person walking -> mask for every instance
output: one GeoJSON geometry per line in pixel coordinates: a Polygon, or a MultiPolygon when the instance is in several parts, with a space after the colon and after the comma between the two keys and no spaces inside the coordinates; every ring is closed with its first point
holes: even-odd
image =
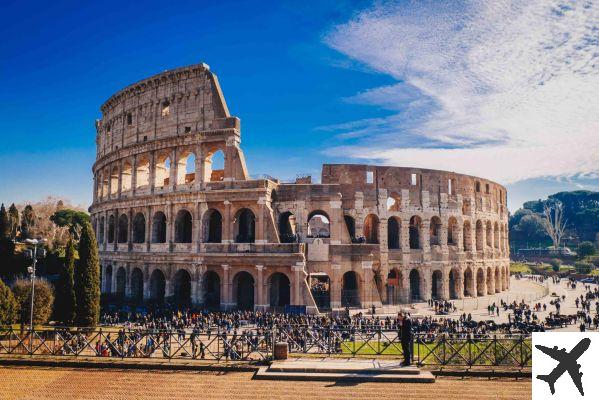
{"type": "Polygon", "coordinates": [[[404,359],[402,366],[407,366],[411,365],[412,357],[412,342],[413,338],[412,327],[412,322],[411,318],[408,313],[401,312],[399,315],[401,323],[401,329],[400,327],[401,337],[401,342],[404,359]]]}

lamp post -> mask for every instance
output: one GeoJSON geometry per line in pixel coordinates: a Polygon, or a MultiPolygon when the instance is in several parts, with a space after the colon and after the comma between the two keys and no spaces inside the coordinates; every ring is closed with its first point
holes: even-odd
{"type": "MultiPolygon", "coordinates": [[[[32,286],[31,295],[30,320],[30,332],[33,332],[33,318],[34,302],[36,269],[36,265],[38,254],[37,247],[38,249],[38,244],[43,244],[45,241],[45,239],[26,239],[25,242],[32,245],[32,249],[28,249],[27,252],[28,257],[32,259],[32,267],[28,267],[28,272],[30,273],[31,277],[32,286]]],[[[45,248],[41,248],[39,256],[40,258],[44,258],[46,254],[45,248]]]]}

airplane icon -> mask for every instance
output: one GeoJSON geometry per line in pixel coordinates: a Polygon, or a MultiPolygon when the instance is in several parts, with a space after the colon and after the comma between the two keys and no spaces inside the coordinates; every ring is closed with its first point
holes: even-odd
{"type": "Polygon", "coordinates": [[[569,353],[564,349],[558,350],[557,346],[550,348],[540,345],[536,345],[535,347],[555,360],[559,361],[559,363],[549,375],[539,375],[535,378],[548,382],[552,395],[555,393],[555,383],[567,370],[567,372],[583,397],[584,395],[581,378],[583,374],[580,370],[581,365],[577,363],[577,359],[589,348],[591,341],[587,338],[583,338],[569,353]]]}

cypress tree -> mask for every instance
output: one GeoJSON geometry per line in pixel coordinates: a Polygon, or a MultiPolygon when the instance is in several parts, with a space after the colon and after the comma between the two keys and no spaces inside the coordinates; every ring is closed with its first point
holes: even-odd
{"type": "Polygon", "coordinates": [[[32,234],[33,234],[32,230],[35,224],[35,213],[31,205],[27,205],[24,209],[22,213],[21,220],[21,238],[24,239],[32,238],[32,234]]]}
{"type": "Polygon", "coordinates": [[[0,279],[0,325],[9,325],[15,322],[17,312],[17,304],[15,300],[14,296],[10,288],[0,279]]]}
{"type": "Polygon", "coordinates": [[[17,208],[13,202],[10,207],[8,212],[9,216],[10,230],[10,238],[15,239],[17,235],[18,231],[19,223],[19,212],[17,208]]]}
{"type": "Polygon", "coordinates": [[[85,326],[96,326],[99,320],[100,308],[100,272],[98,248],[91,224],[88,221],[83,227],[79,244],[79,262],[75,271],[76,316],[76,321],[78,325],[85,326]]]}
{"type": "Polygon", "coordinates": [[[65,257],[65,262],[60,274],[60,278],[57,285],[56,296],[55,317],[60,321],[66,325],[70,325],[75,321],[76,301],[74,282],[75,260],[75,245],[73,239],[71,239],[67,242],[65,257]]]}
{"type": "Polygon", "coordinates": [[[10,234],[10,224],[7,211],[6,210],[4,205],[3,203],[0,207],[0,238],[4,238],[9,236],[10,234]]]}

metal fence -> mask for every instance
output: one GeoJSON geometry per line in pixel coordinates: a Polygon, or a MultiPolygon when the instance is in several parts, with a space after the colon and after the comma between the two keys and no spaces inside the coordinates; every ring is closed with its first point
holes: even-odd
{"type": "MultiPolygon", "coordinates": [[[[146,358],[169,360],[174,359],[228,361],[262,361],[272,359],[274,342],[287,342],[291,356],[314,355],[351,357],[368,356],[396,358],[404,358],[399,330],[370,327],[345,327],[327,328],[298,325],[287,325],[264,329],[254,328],[240,329],[236,331],[216,329],[193,333],[182,331],[170,331],[109,328],[94,329],[60,328],[40,328],[33,331],[0,327],[0,355],[41,355],[81,357],[106,357],[126,359],[146,358]]],[[[474,336],[440,334],[436,335],[416,334],[410,344],[414,361],[417,365],[483,367],[529,368],[532,363],[532,342],[530,336],[520,335],[496,335],[474,336]]]]}

